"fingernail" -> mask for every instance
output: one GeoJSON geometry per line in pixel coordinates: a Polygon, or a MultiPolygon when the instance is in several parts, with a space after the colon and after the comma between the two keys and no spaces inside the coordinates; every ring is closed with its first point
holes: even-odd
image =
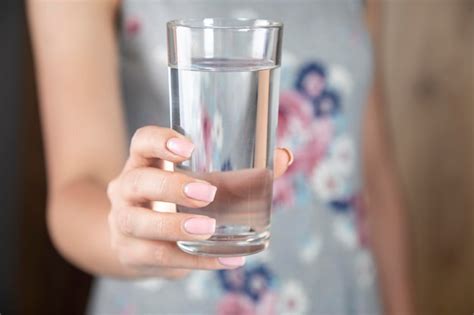
{"type": "Polygon", "coordinates": [[[294,161],[294,156],[291,150],[285,147],[280,147],[280,149],[284,150],[288,156],[289,160],[288,162],[288,166],[292,165],[294,161]]]}
{"type": "Polygon", "coordinates": [[[209,202],[213,201],[217,190],[217,187],[214,186],[209,184],[204,183],[200,183],[194,182],[196,183],[190,183],[184,186],[184,192],[188,197],[199,200],[209,202]]]}
{"type": "Polygon", "coordinates": [[[188,158],[190,157],[194,149],[194,144],[193,144],[187,140],[179,138],[171,138],[167,141],[166,145],[169,150],[175,154],[188,158]]]}
{"type": "Polygon", "coordinates": [[[209,234],[213,234],[215,231],[216,224],[216,220],[212,218],[200,217],[194,217],[196,218],[191,218],[185,221],[183,226],[184,226],[185,231],[191,234],[205,235],[209,234]]]}
{"type": "Polygon", "coordinates": [[[232,267],[236,267],[244,265],[246,260],[245,257],[220,257],[218,259],[220,263],[226,266],[232,267]]]}

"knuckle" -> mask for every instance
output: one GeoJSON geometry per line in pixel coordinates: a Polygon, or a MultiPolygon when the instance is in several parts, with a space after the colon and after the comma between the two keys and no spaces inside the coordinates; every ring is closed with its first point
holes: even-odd
{"type": "Polygon", "coordinates": [[[132,137],[132,143],[136,142],[143,138],[148,132],[149,134],[149,128],[151,127],[146,126],[145,127],[141,127],[137,129],[132,137]]]}
{"type": "Polygon", "coordinates": [[[159,235],[165,235],[167,231],[166,230],[166,225],[164,224],[164,220],[159,216],[155,216],[154,223],[154,228],[158,236],[159,235]]]}
{"type": "Polygon", "coordinates": [[[133,234],[132,221],[132,216],[130,212],[131,211],[123,210],[119,210],[116,216],[117,218],[116,220],[118,229],[122,234],[127,235],[131,235],[133,234]]]}
{"type": "Polygon", "coordinates": [[[151,128],[150,126],[146,126],[137,129],[132,137],[131,142],[130,149],[131,153],[135,151],[140,151],[140,148],[149,141],[150,138],[154,138],[152,136],[151,128]]]}
{"type": "Polygon", "coordinates": [[[112,210],[110,211],[109,212],[107,216],[107,222],[110,229],[113,227],[115,219],[114,218],[114,211],[112,210]]]}
{"type": "Polygon", "coordinates": [[[159,196],[164,196],[166,193],[168,185],[169,185],[171,174],[167,174],[165,173],[155,182],[155,186],[154,188],[157,194],[161,195],[159,196]]]}
{"type": "Polygon", "coordinates": [[[117,190],[117,188],[118,184],[116,179],[113,180],[108,183],[107,188],[107,195],[109,199],[110,200],[111,200],[115,197],[117,190]]]}
{"type": "Polygon", "coordinates": [[[111,235],[110,240],[110,244],[112,249],[116,251],[118,251],[120,248],[120,243],[119,238],[115,235],[111,235]]]}
{"type": "Polygon", "coordinates": [[[154,251],[153,255],[155,263],[161,266],[168,266],[169,264],[169,260],[170,260],[166,246],[161,245],[154,247],[154,251]]]}
{"type": "Polygon", "coordinates": [[[125,178],[124,190],[124,194],[129,196],[138,194],[141,192],[142,188],[143,174],[141,171],[135,170],[128,172],[128,173],[125,178]]]}

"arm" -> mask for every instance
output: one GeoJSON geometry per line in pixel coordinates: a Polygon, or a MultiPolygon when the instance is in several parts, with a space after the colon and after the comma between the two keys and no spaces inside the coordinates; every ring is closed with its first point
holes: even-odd
{"type": "MultiPolygon", "coordinates": [[[[128,149],[120,98],[114,21],[116,8],[115,0],[50,1],[42,0],[29,0],[28,8],[38,79],[43,131],[46,153],[48,181],[48,201],[47,216],[48,228],[54,244],[63,256],[79,268],[93,274],[123,277],[159,276],[168,277],[181,277],[192,269],[228,269],[244,264],[243,258],[215,258],[188,255],[177,248],[176,240],[202,240],[210,237],[215,229],[215,220],[201,215],[155,212],[150,210],[152,201],[163,201],[196,208],[206,206],[213,200],[216,188],[209,184],[178,173],[168,172],[157,167],[158,161],[182,162],[191,156],[193,145],[185,137],[170,129],[148,126],[137,130],[128,149]]],[[[282,149],[275,153],[275,177],[285,171],[290,157],[282,149]]]]}
{"type": "MultiPolygon", "coordinates": [[[[389,138],[383,105],[382,78],[378,60],[379,55],[376,55],[376,67],[373,87],[369,96],[367,109],[363,125],[363,158],[365,178],[365,197],[367,204],[372,247],[375,254],[385,307],[385,314],[404,315],[414,314],[412,299],[412,286],[409,267],[408,231],[407,226],[406,214],[397,174],[394,158],[395,156],[389,138]]],[[[368,24],[371,31],[376,53],[380,50],[380,8],[377,0],[370,0],[368,4],[368,24]]]]}
{"type": "Polygon", "coordinates": [[[124,273],[109,245],[107,218],[110,204],[105,193],[107,183],[119,173],[126,158],[125,131],[120,103],[117,75],[117,57],[113,26],[115,7],[114,1],[51,1],[31,0],[27,3],[37,71],[48,178],[48,198],[47,221],[53,242],[62,255],[79,267],[91,273],[120,275],[124,273]]]}

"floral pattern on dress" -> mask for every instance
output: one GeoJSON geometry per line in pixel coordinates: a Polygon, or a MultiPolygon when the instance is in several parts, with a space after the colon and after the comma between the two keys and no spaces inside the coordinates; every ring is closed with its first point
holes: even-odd
{"type": "Polygon", "coordinates": [[[136,35],[140,32],[142,27],[142,23],[140,19],[137,17],[127,17],[127,18],[124,24],[125,30],[127,35],[131,36],[135,36],[136,35]]]}
{"type": "Polygon", "coordinates": [[[301,177],[310,184],[310,193],[314,193],[317,199],[338,213],[350,210],[354,205],[354,201],[358,193],[353,190],[351,178],[354,174],[356,166],[356,145],[353,139],[347,132],[347,122],[343,113],[344,108],[342,95],[349,96],[353,85],[348,73],[343,67],[336,65],[327,68],[320,62],[311,62],[302,66],[299,71],[293,89],[283,91],[280,97],[279,116],[279,122],[277,130],[277,145],[291,148],[295,157],[294,162],[280,180],[275,181],[274,190],[274,201],[275,209],[291,208],[298,204],[299,195],[304,195],[308,185],[297,185],[301,177]]]}
{"type": "MultiPolygon", "coordinates": [[[[321,63],[311,62],[300,68],[294,88],[281,91],[278,116],[277,141],[279,146],[289,147],[293,151],[295,159],[287,171],[274,185],[274,207],[277,211],[292,208],[299,205],[308,205],[308,200],[303,196],[313,196],[333,212],[333,219],[331,228],[334,238],[350,251],[365,240],[365,236],[357,235],[352,216],[347,215],[355,210],[357,226],[363,226],[363,214],[360,195],[352,186],[352,181],[357,165],[356,145],[353,138],[349,133],[346,119],[343,114],[344,108],[342,95],[349,95],[352,88],[352,82],[347,72],[340,66],[329,67],[329,71],[321,63]]],[[[217,272],[222,293],[216,309],[218,314],[253,315],[288,314],[306,314],[310,308],[310,301],[302,284],[297,279],[278,279],[276,274],[270,269],[268,260],[250,259],[246,266],[233,270],[222,270],[217,272]]],[[[304,266],[316,263],[324,244],[324,239],[318,235],[309,235],[302,244],[297,258],[304,266]]],[[[367,260],[362,257],[359,262],[359,269],[363,271],[370,269],[367,260]]],[[[362,277],[360,283],[369,283],[371,279],[362,277]]]]}
{"type": "Polygon", "coordinates": [[[234,314],[243,315],[254,314],[262,315],[273,314],[273,308],[275,299],[273,290],[274,284],[274,277],[273,273],[266,264],[261,263],[257,263],[249,267],[243,267],[232,270],[218,270],[220,284],[225,293],[217,305],[217,314],[234,314]]]}
{"type": "Polygon", "coordinates": [[[306,293],[303,286],[300,282],[296,280],[291,279],[286,282],[282,288],[280,296],[277,303],[277,314],[285,314],[292,315],[307,314],[309,307],[309,301],[306,293]]]}

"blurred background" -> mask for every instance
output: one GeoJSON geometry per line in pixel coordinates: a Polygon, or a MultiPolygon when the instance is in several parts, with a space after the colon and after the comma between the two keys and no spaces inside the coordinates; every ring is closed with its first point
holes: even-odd
{"type": "MultiPolygon", "coordinates": [[[[474,87],[474,0],[384,0],[383,5],[383,50],[382,59],[385,75],[388,120],[394,141],[401,176],[408,202],[412,262],[418,314],[473,314],[474,310],[474,87]]],[[[0,205],[0,314],[83,314],[91,279],[68,264],[55,252],[48,238],[45,223],[46,182],[32,60],[22,0],[1,0],[0,5],[0,36],[2,44],[0,51],[0,205]]]]}

